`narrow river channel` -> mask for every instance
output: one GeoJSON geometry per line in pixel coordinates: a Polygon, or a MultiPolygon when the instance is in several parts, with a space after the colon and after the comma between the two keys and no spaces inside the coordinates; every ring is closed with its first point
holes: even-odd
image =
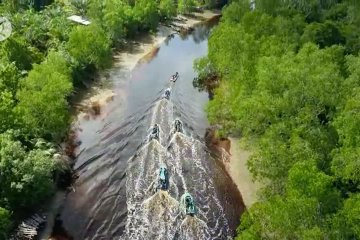
{"type": "Polygon", "coordinates": [[[162,43],[151,60],[140,63],[131,72],[127,72],[116,66],[108,71],[108,80],[116,96],[102,109],[101,116],[95,119],[90,118],[80,122],[78,136],[81,144],[77,150],[75,169],[79,176],[74,185],[74,190],[68,194],[61,215],[63,226],[74,239],[187,239],[231,239],[239,223],[240,215],[244,208],[241,197],[236,187],[217,159],[215,159],[205,145],[204,138],[206,128],[209,127],[204,109],[208,100],[208,94],[195,89],[191,83],[195,75],[192,61],[207,54],[207,40],[213,24],[200,24],[187,36],[176,35],[162,43]],[[161,164],[166,165],[170,176],[169,190],[155,192],[148,189],[156,179],[156,173],[161,164]],[[179,208],[180,197],[186,190],[194,197],[197,209],[196,217],[184,216],[179,208]],[[149,130],[155,124],[160,124],[160,140],[148,141],[149,130]],[[174,119],[182,120],[184,133],[172,133],[174,119]],[[181,75],[175,83],[170,83],[169,77],[177,71],[181,75]],[[172,90],[169,100],[163,98],[164,90],[170,86],[172,90]]]}

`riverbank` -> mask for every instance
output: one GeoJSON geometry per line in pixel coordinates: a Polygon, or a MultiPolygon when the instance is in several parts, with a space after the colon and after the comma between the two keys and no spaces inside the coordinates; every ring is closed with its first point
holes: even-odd
{"type": "MultiPolygon", "coordinates": [[[[80,95],[77,99],[74,100],[74,118],[72,126],[74,131],[78,131],[77,126],[81,125],[81,122],[90,120],[101,119],[106,116],[106,111],[104,109],[108,103],[112,102],[116,98],[121,98],[126,93],[116,92],[114,90],[114,83],[109,82],[109,72],[105,70],[104,72],[100,73],[99,77],[85,93],[80,95]]],[[[139,62],[143,61],[150,60],[152,54],[156,52],[160,44],[165,41],[168,36],[171,32],[171,30],[164,27],[160,26],[156,35],[146,34],[139,36],[132,40],[127,42],[126,46],[113,56],[113,67],[121,69],[122,73],[126,75],[130,75],[132,70],[134,69],[139,62]]]]}
{"type": "Polygon", "coordinates": [[[194,26],[202,22],[211,20],[212,19],[221,15],[221,11],[219,10],[205,10],[201,12],[196,12],[189,14],[184,15],[182,14],[178,15],[170,25],[175,28],[175,30],[179,31],[183,30],[187,31],[192,30],[194,26]]]}
{"type": "Polygon", "coordinates": [[[242,196],[244,203],[247,208],[251,207],[258,199],[257,197],[257,193],[260,188],[260,183],[254,182],[249,171],[247,167],[247,162],[251,155],[250,152],[242,148],[240,144],[239,139],[235,138],[229,138],[230,142],[230,158],[227,165],[227,169],[229,174],[234,182],[237,186],[242,196]]]}
{"type": "Polygon", "coordinates": [[[258,199],[257,197],[257,193],[261,186],[259,182],[255,182],[252,178],[250,173],[247,167],[247,162],[251,156],[251,152],[247,151],[241,146],[239,138],[234,138],[230,137],[226,138],[219,138],[216,134],[216,127],[208,128],[205,138],[207,145],[222,163],[225,169],[236,186],[242,196],[243,202],[247,208],[251,207],[258,199]]]}

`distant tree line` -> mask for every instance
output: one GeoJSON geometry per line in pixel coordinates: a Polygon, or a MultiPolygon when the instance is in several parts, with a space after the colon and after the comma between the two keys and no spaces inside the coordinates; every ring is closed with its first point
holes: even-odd
{"type": "Polygon", "coordinates": [[[196,61],[195,66],[199,73],[199,83],[205,82],[207,76],[216,76],[220,81],[213,100],[207,106],[208,117],[211,123],[221,125],[218,135],[238,134],[254,153],[248,163],[248,167],[255,179],[263,182],[264,186],[260,194],[260,201],[252,206],[241,218],[237,239],[310,239],[360,239],[360,78],[360,27],[359,2],[342,0],[254,0],[234,0],[224,10],[220,25],[212,32],[209,42],[209,53],[207,57],[196,61]]]}

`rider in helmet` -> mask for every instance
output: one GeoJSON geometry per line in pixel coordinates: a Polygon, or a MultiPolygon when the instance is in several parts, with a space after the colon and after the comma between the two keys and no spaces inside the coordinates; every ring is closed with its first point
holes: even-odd
{"type": "Polygon", "coordinates": [[[157,190],[161,189],[162,190],[167,190],[169,186],[169,178],[167,169],[165,165],[161,165],[159,171],[159,176],[157,190]]]}
{"type": "Polygon", "coordinates": [[[168,88],[165,90],[164,96],[167,100],[168,99],[170,98],[171,90],[172,89],[168,88]]]}
{"type": "Polygon", "coordinates": [[[172,74],[171,81],[175,82],[177,79],[179,75],[177,71],[173,76],[172,74]]]}
{"type": "Polygon", "coordinates": [[[182,133],[183,132],[183,128],[182,123],[179,119],[176,119],[174,123],[175,128],[175,132],[179,132],[182,133]]]}
{"type": "Polygon", "coordinates": [[[160,132],[158,124],[155,124],[152,129],[151,132],[150,136],[150,140],[154,139],[159,140],[159,130],[160,132]]]}
{"type": "Polygon", "coordinates": [[[196,214],[196,210],[195,203],[193,197],[189,194],[191,193],[186,192],[181,198],[181,203],[183,210],[186,215],[193,216],[196,214]]]}

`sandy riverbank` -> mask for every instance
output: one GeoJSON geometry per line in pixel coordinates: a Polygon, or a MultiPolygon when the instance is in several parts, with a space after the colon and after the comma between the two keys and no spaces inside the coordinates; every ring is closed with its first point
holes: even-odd
{"type": "Polygon", "coordinates": [[[219,10],[205,10],[202,12],[197,12],[193,13],[190,15],[178,15],[176,19],[174,20],[174,24],[179,27],[186,29],[192,28],[193,27],[197,24],[201,23],[201,22],[209,20],[217,16],[221,15],[221,11],[219,10]]]}
{"type": "MultiPolygon", "coordinates": [[[[142,59],[148,59],[152,54],[158,50],[161,43],[164,42],[167,37],[170,33],[170,29],[166,29],[163,27],[159,27],[158,33],[155,35],[146,34],[139,36],[134,40],[129,41],[124,49],[116,53],[113,57],[113,64],[112,68],[120,69],[126,75],[130,74],[131,72],[142,59]]],[[[116,97],[123,97],[118,95],[120,94],[113,91],[113,83],[109,82],[108,72],[104,71],[100,75],[98,79],[91,87],[81,98],[75,105],[75,114],[74,125],[83,119],[89,119],[89,116],[101,116],[102,111],[101,110],[106,104],[110,102],[116,97]]]]}
{"type": "Polygon", "coordinates": [[[251,174],[248,169],[246,164],[251,154],[247,151],[242,148],[239,142],[239,139],[229,138],[231,143],[230,152],[230,159],[227,164],[227,169],[230,175],[234,182],[237,186],[242,196],[245,206],[248,208],[257,201],[257,192],[260,188],[260,183],[256,182],[252,180],[251,174]]]}
{"type": "Polygon", "coordinates": [[[224,166],[225,169],[233,181],[236,185],[242,197],[244,205],[248,208],[258,200],[257,193],[261,186],[260,182],[254,182],[250,173],[247,167],[247,163],[252,153],[244,149],[241,145],[239,139],[230,137],[226,138],[219,138],[216,134],[215,128],[209,128],[206,133],[205,138],[207,145],[217,156],[224,166]]]}

